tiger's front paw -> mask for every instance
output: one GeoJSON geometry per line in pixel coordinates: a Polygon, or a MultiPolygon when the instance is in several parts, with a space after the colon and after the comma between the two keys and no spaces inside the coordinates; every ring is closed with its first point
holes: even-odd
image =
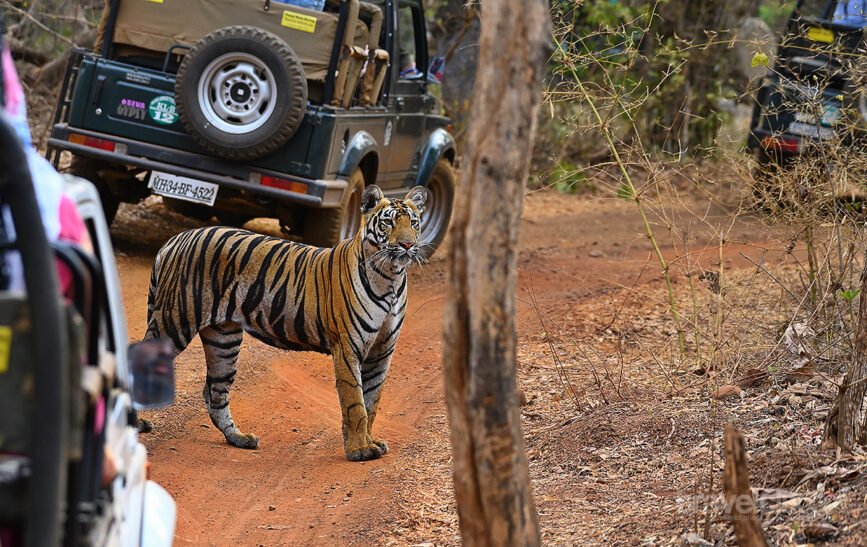
{"type": "Polygon", "coordinates": [[[367,461],[380,458],[387,450],[387,445],[384,450],[377,444],[369,444],[369,445],[356,449],[345,449],[348,461],[367,461]]]}
{"type": "Polygon", "coordinates": [[[230,432],[226,434],[226,440],[232,445],[240,448],[249,449],[258,449],[259,439],[255,434],[246,434],[230,432]]]}
{"type": "Polygon", "coordinates": [[[384,441],[376,439],[372,439],[372,441],[380,450],[382,455],[383,455],[387,454],[389,449],[386,441],[384,441]]]}

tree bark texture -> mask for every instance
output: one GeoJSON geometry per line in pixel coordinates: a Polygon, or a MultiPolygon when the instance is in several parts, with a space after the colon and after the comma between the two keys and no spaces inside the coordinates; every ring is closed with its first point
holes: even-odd
{"type": "Polygon", "coordinates": [[[516,352],[515,299],[517,245],[521,210],[541,92],[541,81],[550,51],[549,7],[545,0],[502,0],[485,4],[482,16],[479,69],[474,90],[473,109],[454,214],[450,248],[451,263],[445,322],[444,374],[452,441],[455,491],[464,546],[539,545],[537,514],[532,498],[516,393],[516,352]]]}
{"type": "Polygon", "coordinates": [[[867,416],[862,423],[861,411],[867,389],[867,263],[861,275],[861,283],[859,299],[859,317],[855,337],[854,350],[850,364],[826,423],[823,445],[827,447],[837,447],[848,451],[856,444],[864,441],[864,437],[867,432],[862,429],[867,423],[867,416]]]}
{"type": "Polygon", "coordinates": [[[743,437],[731,424],[726,424],[724,434],[725,469],[724,482],[724,487],[729,515],[732,520],[737,542],[740,547],[768,547],[755,507],[749,482],[749,475],[743,437]]]}

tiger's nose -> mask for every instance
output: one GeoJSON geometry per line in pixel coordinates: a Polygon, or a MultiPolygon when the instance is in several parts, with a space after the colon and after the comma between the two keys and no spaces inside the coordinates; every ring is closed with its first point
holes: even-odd
{"type": "Polygon", "coordinates": [[[402,247],[407,250],[411,249],[415,244],[414,242],[410,241],[400,241],[399,244],[402,247]]]}

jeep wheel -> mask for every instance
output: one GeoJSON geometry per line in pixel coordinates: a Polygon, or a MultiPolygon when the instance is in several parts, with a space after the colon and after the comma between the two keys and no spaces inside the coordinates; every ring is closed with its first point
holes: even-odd
{"type": "Polygon", "coordinates": [[[104,164],[98,160],[90,158],[78,156],[73,156],[69,170],[71,174],[88,180],[94,185],[98,192],[106,222],[110,226],[115,218],[119,207],[120,202],[119,198],[112,193],[106,181],[98,172],[104,164]]]}
{"type": "Polygon", "coordinates": [[[456,182],[454,172],[450,163],[445,159],[441,159],[435,167],[427,184],[428,198],[421,216],[421,225],[419,239],[423,256],[427,259],[431,257],[442,242],[448,229],[453,207],[456,182]]]}
{"type": "Polygon", "coordinates": [[[348,179],[348,186],[339,207],[330,209],[308,209],[305,220],[304,231],[304,242],[321,247],[332,247],[341,241],[351,238],[357,233],[361,223],[361,195],[365,187],[364,176],[358,168],[348,179]]]}
{"type": "Polygon", "coordinates": [[[263,157],[275,151],[286,143],[302,122],[307,103],[307,84],[302,64],[293,50],[276,35],[255,27],[236,26],[222,28],[207,35],[199,41],[185,57],[178,71],[175,92],[181,122],[199,144],[210,153],[229,159],[242,161],[263,157]]]}

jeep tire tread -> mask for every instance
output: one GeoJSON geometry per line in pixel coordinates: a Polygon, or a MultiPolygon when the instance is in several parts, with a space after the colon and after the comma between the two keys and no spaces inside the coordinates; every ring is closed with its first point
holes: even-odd
{"type": "Polygon", "coordinates": [[[354,235],[360,227],[361,215],[361,195],[365,186],[364,178],[360,169],[356,169],[347,181],[348,185],[340,204],[337,208],[321,209],[307,209],[305,219],[303,237],[305,243],[321,247],[333,247],[342,240],[354,235]]]}
{"type": "Polygon", "coordinates": [[[421,219],[421,227],[419,237],[422,254],[428,260],[441,244],[446,235],[452,214],[454,202],[456,183],[456,178],[453,167],[447,159],[440,159],[433,171],[426,185],[428,192],[428,198],[421,219]]]}

